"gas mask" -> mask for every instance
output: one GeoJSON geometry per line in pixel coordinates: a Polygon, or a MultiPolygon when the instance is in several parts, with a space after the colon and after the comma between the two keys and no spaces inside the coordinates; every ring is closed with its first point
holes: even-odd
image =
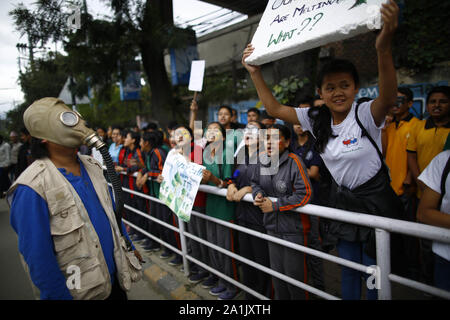
{"type": "MultiPolygon", "coordinates": [[[[123,237],[123,230],[121,227],[121,219],[124,206],[121,183],[114,169],[114,165],[110,156],[106,145],[97,135],[95,131],[85,125],[85,122],[79,113],[72,110],[61,100],[56,98],[47,97],[36,101],[25,110],[23,117],[24,123],[30,134],[33,137],[47,140],[56,144],[72,148],[79,148],[83,143],[90,147],[95,147],[101,154],[107,168],[107,172],[113,188],[116,205],[116,219],[120,231],[123,237]]],[[[131,250],[131,246],[125,236],[124,239],[129,250],[131,250]]]]}
{"type": "Polygon", "coordinates": [[[56,98],[44,98],[36,101],[26,109],[23,117],[25,126],[33,137],[47,140],[56,144],[72,148],[78,148],[84,143],[91,147],[101,148],[103,143],[93,130],[87,127],[84,121],[79,113],[70,109],[63,101],[56,98]]]}

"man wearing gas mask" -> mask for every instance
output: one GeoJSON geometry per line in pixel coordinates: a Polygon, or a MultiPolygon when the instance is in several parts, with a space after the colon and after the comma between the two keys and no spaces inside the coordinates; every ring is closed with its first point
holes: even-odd
{"type": "MultiPolygon", "coordinates": [[[[61,100],[54,98],[43,98],[33,103],[24,113],[24,123],[32,137],[32,154],[36,160],[20,175],[8,191],[8,202],[11,207],[11,224],[18,235],[19,249],[23,263],[41,299],[98,299],[127,300],[126,291],[130,289],[131,283],[140,279],[141,275],[140,255],[131,244],[119,216],[120,212],[115,212],[115,204],[121,207],[120,202],[115,203],[103,174],[102,166],[92,157],[77,154],[78,149],[83,142],[107,153],[107,148],[96,135],[94,131],[86,126],[80,115],[69,108],[61,100]]],[[[121,197],[114,187],[114,198],[119,202],[121,197]]]]}

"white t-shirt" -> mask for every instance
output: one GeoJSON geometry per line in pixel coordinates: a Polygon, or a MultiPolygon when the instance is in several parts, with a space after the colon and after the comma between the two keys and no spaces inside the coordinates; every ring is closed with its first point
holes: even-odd
{"type": "MultiPolygon", "coordinates": [[[[446,150],[437,155],[429,164],[419,176],[418,179],[420,180],[431,189],[440,194],[441,194],[441,180],[444,169],[447,162],[450,156],[450,150],[446,150]]],[[[450,261],[450,244],[446,244],[434,241],[433,242],[432,247],[432,251],[436,254],[449,261],[450,261]]],[[[442,200],[440,211],[447,214],[450,214],[450,179],[447,178],[445,184],[445,194],[442,200]]]]}
{"type": "MultiPolygon", "coordinates": [[[[367,137],[362,138],[362,131],[356,121],[355,112],[356,102],[354,102],[350,111],[344,121],[337,125],[333,125],[331,120],[332,133],[338,137],[330,137],[324,152],[321,156],[328,169],[338,185],[353,189],[363,184],[375,176],[381,167],[381,161],[377,152],[367,137]]],[[[378,128],[375,123],[370,108],[372,101],[361,103],[358,110],[358,116],[362,124],[371,136],[381,151],[381,130],[384,125],[384,121],[378,128]]],[[[308,115],[308,108],[296,108],[297,117],[303,129],[309,131],[313,134],[312,125],[312,121],[308,115]]]]}

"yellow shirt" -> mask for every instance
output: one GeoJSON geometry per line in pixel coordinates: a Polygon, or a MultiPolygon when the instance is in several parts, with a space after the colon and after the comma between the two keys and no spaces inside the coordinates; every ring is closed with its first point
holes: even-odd
{"type": "MultiPolygon", "coordinates": [[[[417,160],[420,174],[424,170],[434,157],[442,151],[446,141],[447,137],[450,132],[450,123],[447,123],[445,126],[437,127],[431,117],[426,120],[421,120],[417,125],[412,128],[407,144],[407,152],[417,152],[417,160]]],[[[418,196],[420,199],[420,191],[418,188],[418,196]]]]}
{"type": "Polygon", "coordinates": [[[411,114],[398,122],[391,123],[386,129],[386,154],[385,161],[390,170],[391,180],[391,186],[398,196],[404,194],[403,183],[408,173],[407,156],[407,152],[406,150],[408,138],[413,127],[417,126],[421,121],[411,114]]]}

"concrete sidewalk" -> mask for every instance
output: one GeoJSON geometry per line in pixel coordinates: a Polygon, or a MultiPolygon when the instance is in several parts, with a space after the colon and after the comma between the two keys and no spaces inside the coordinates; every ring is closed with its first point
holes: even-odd
{"type": "MultiPolygon", "coordinates": [[[[217,296],[209,295],[209,289],[202,288],[201,283],[194,284],[190,283],[182,270],[183,265],[175,266],[169,265],[169,261],[173,259],[173,256],[167,259],[163,259],[159,257],[162,251],[152,252],[144,252],[139,244],[134,243],[135,247],[139,251],[146,262],[143,266],[144,270],[144,276],[148,282],[169,299],[176,300],[217,300],[217,296]]],[[[234,300],[240,300],[244,299],[244,292],[240,291],[234,300]]]]}

